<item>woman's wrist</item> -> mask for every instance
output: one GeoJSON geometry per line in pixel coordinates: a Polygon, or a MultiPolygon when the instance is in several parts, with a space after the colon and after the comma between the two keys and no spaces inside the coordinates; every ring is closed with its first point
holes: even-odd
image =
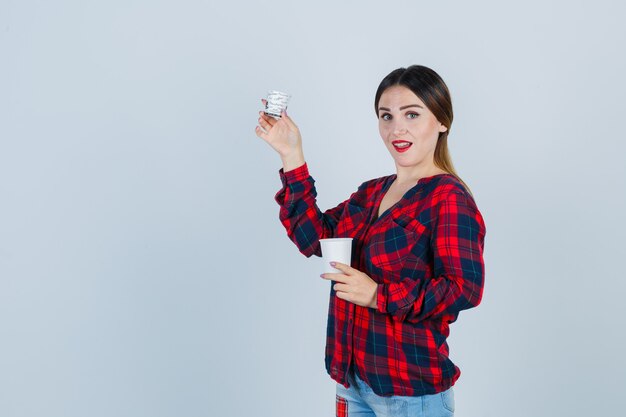
{"type": "Polygon", "coordinates": [[[299,167],[305,164],[304,154],[300,151],[291,154],[286,156],[281,156],[282,161],[283,165],[283,172],[287,172],[299,167]]]}
{"type": "Polygon", "coordinates": [[[374,309],[377,310],[377,302],[378,288],[378,284],[376,284],[374,288],[374,292],[372,296],[372,298],[370,302],[369,307],[374,309]]]}

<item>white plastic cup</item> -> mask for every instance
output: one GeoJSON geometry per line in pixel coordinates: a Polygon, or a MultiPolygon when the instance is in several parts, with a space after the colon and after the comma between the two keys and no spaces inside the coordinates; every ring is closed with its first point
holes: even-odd
{"type": "Polygon", "coordinates": [[[276,119],[280,119],[282,110],[286,109],[291,96],[289,94],[274,90],[268,92],[267,99],[266,107],[264,113],[276,119]]]}
{"type": "Polygon", "coordinates": [[[320,239],[322,258],[324,265],[324,273],[342,273],[342,271],[329,265],[331,261],[342,263],[351,266],[351,260],[352,244],[353,238],[329,238],[327,239],[320,239]]]}

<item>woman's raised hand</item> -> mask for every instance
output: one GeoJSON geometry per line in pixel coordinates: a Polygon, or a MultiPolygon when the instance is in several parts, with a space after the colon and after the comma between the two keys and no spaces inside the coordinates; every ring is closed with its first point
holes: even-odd
{"type": "MultiPolygon", "coordinates": [[[[272,117],[267,115],[262,111],[259,112],[260,116],[258,120],[259,125],[255,129],[256,135],[268,143],[280,155],[283,160],[293,157],[297,155],[302,155],[302,142],[301,135],[297,126],[283,109],[281,114],[281,118],[277,120],[272,117]]],[[[266,104],[266,99],[261,99],[264,107],[266,104]]]]}

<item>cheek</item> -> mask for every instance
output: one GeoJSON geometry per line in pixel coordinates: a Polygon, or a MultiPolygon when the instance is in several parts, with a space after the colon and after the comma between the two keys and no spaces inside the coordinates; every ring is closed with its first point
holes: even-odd
{"type": "Polygon", "coordinates": [[[413,131],[415,135],[419,137],[427,140],[433,137],[433,135],[438,138],[438,131],[436,123],[426,122],[421,122],[423,123],[418,123],[414,125],[413,131]]]}
{"type": "Polygon", "coordinates": [[[379,132],[382,138],[385,139],[388,137],[389,133],[389,129],[388,125],[383,124],[379,123],[379,132]]]}

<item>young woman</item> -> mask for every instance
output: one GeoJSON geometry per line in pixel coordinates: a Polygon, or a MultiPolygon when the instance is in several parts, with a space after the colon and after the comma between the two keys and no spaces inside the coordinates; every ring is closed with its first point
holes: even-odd
{"type": "Polygon", "coordinates": [[[436,72],[424,66],[415,65],[394,70],[381,81],[375,96],[375,107],[381,137],[396,166],[396,174],[365,181],[346,201],[322,213],[316,203],[316,190],[302,151],[302,140],[298,127],[284,111],[278,121],[260,112],[256,134],[278,152],[283,162],[279,174],[283,185],[274,198],[280,206],[279,217],[290,238],[305,256],[321,256],[319,238],[353,237],[353,254],[351,265],[338,263],[334,265],[342,273],[325,273],[320,277],[331,281],[325,364],[328,373],[337,383],[336,408],[338,416],[452,416],[455,412],[453,387],[461,372],[448,356],[449,325],[456,320],[460,311],[479,305],[482,297],[484,278],[483,248],[486,228],[470,190],[455,172],[447,147],[447,139],[453,117],[451,98],[446,85],[436,72]]]}

